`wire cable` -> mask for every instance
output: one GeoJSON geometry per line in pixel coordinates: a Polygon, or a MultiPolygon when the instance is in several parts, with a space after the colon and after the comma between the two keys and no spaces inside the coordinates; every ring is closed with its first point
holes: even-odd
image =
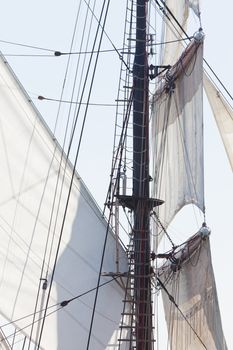
{"type": "MultiPolygon", "coordinates": [[[[70,116],[68,116],[65,132],[62,150],[57,178],[52,206],[48,230],[47,240],[46,242],[43,260],[41,268],[41,274],[39,282],[34,311],[36,312],[38,305],[39,300],[39,296],[42,280],[47,282],[48,268],[50,264],[50,261],[54,239],[54,231],[53,235],[49,255],[49,259],[48,264],[46,276],[47,277],[43,278],[45,264],[46,256],[48,248],[48,241],[50,236],[51,230],[52,220],[54,209],[56,199],[57,195],[58,185],[61,169],[62,162],[64,151],[63,151],[66,140],[70,116]]],[[[63,82],[60,99],[62,99],[64,93],[67,75],[70,64],[70,56],[67,62],[66,69],[63,82]]],[[[73,34],[72,36],[70,48],[72,49],[79,16],[81,4],[79,4],[75,22],[73,34]]],[[[51,162],[49,168],[44,188],[42,197],[43,198],[46,187],[47,187],[47,183],[50,171],[56,153],[57,147],[56,143],[54,150],[51,162]]],[[[61,103],[59,103],[54,129],[54,135],[55,133],[61,108],[61,103]]],[[[29,350],[32,336],[33,332],[33,322],[32,325],[29,339],[28,350],[29,350]]],[[[64,173],[65,174],[66,169],[67,161],[66,159],[64,173]]],[[[39,216],[40,207],[39,206],[38,215],[39,216]]],[[[63,186],[63,182],[62,184],[61,193],[63,186]]],[[[37,223],[37,219],[35,225],[35,227],[37,223]]]]}
{"type": "MultiPolygon", "coordinates": [[[[51,49],[47,49],[34,46],[21,44],[19,43],[15,43],[9,42],[10,44],[19,45],[17,46],[27,47],[35,49],[44,50],[51,52],[51,54],[24,54],[4,53],[5,58],[6,57],[40,57],[51,58],[64,56],[81,55],[96,54],[99,52],[95,50],[93,52],[91,51],[76,51],[64,52],[56,50],[51,49]]],[[[154,43],[148,44],[149,47],[170,44],[185,41],[193,38],[192,36],[188,38],[183,38],[169,41],[161,42],[154,43]]],[[[109,53],[116,52],[116,49],[118,54],[118,55],[122,61],[122,50],[124,53],[124,48],[114,48],[112,49],[103,49],[98,53],[109,53]]],[[[7,41],[1,40],[0,41],[1,42],[9,43],[7,41]]],[[[135,47],[130,48],[134,50],[135,47]]],[[[116,46],[113,43],[114,47],[116,46]]]]}
{"type": "MultiPolygon", "coordinates": [[[[63,157],[64,157],[64,148],[66,140],[68,128],[68,126],[70,118],[70,114],[69,113],[68,117],[65,133],[63,145],[60,159],[60,163],[58,172],[57,176],[57,180],[55,188],[54,197],[52,207],[51,215],[50,219],[48,233],[48,237],[51,230],[52,218],[54,210],[55,202],[57,195],[58,187],[58,183],[60,176],[61,169],[63,157]]],[[[60,200],[61,198],[64,181],[65,174],[68,161],[68,157],[65,161],[65,166],[63,175],[62,184],[60,192],[59,201],[57,212],[57,218],[56,216],[55,226],[56,226],[58,214],[60,206],[60,200]]],[[[71,49],[73,46],[74,40],[74,36],[76,31],[78,18],[79,17],[80,7],[80,3],[79,6],[76,18],[75,26],[71,43],[71,49]]],[[[70,56],[67,63],[67,64],[64,81],[61,94],[61,98],[63,95],[64,89],[69,66],[70,62],[70,56]]],[[[47,248],[47,242],[46,245],[43,262],[40,281],[38,288],[38,293],[40,292],[39,291],[42,279],[45,259],[47,248]]],[[[49,256],[48,267],[50,264],[50,260],[52,251],[53,241],[54,243],[55,228],[54,230],[50,249],[49,256]]],[[[58,118],[60,110],[61,102],[58,109],[57,116],[57,117],[54,129],[54,134],[55,132],[58,118]]],[[[38,295],[35,308],[35,312],[36,311],[38,300],[38,295]]],[[[57,143],[56,145],[53,156],[54,157],[57,147],[57,143]]],[[[47,271],[45,280],[47,281],[48,269],[47,271]]],[[[32,335],[33,325],[32,327],[31,333],[32,335]]],[[[29,342],[29,347],[30,345],[30,340],[29,342]]]]}
{"type": "MultiPolygon", "coordinates": [[[[169,8],[164,1],[165,0],[160,0],[155,0],[157,5],[158,5],[160,10],[162,10],[161,6],[159,3],[159,1],[163,4],[164,8],[166,9],[180,29],[186,37],[186,38],[190,40],[190,38],[187,33],[169,8]]],[[[212,73],[224,90],[233,102],[233,97],[230,93],[228,89],[226,87],[222,82],[214,71],[213,69],[206,60],[204,57],[203,60],[212,73]]]]}
{"type": "Polygon", "coordinates": [[[166,229],[160,220],[158,215],[154,210],[152,213],[155,217],[157,221],[167,237],[171,244],[174,250],[175,247],[177,247],[177,245],[175,245],[171,238],[166,229]]]}
{"type": "MultiPolygon", "coordinates": [[[[60,248],[61,240],[64,228],[66,216],[68,208],[69,201],[71,193],[71,190],[75,172],[75,170],[78,158],[83,133],[86,119],[87,115],[88,106],[87,105],[85,112],[81,129],[80,136],[75,159],[74,164],[71,180],[65,207],[64,214],[61,226],[60,234],[58,242],[56,256],[55,255],[54,265],[51,277],[51,282],[49,288],[48,296],[46,304],[47,307],[50,295],[56,267],[57,262],[58,258],[58,253],[60,248]]],[[[97,65],[99,55],[97,55],[94,66],[93,71],[88,98],[88,102],[89,102],[93,85],[95,73],[97,65]]],[[[104,26],[106,21],[107,9],[106,11],[103,24],[99,42],[99,49],[102,42],[104,26]]],[[[37,348],[38,350],[40,345],[45,319],[46,313],[45,311],[44,317],[42,323],[40,335],[38,344],[37,348]]],[[[94,46],[97,39],[98,34],[100,26],[99,24],[98,26],[94,42],[94,46]]],[[[102,17],[105,5],[103,3],[102,12],[101,10],[100,21],[102,17]]],[[[73,139],[74,132],[76,124],[76,122],[75,122],[73,130],[71,137],[73,139]]],[[[84,90],[83,88],[83,92],[84,94],[84,90]]],[[[108,10],[108,5],[107,8],[108,10]]],[[[86,84],[86,79],[85,82],[86,84]]],[[[78,117],[78,112],[77,115],[78,117]]],[[[76,120],[77,122],[77,117],[76,120]]],[[[70,146],[69,149],[70,151],[70,146]]]]}
{"type": "MultiPolygon", "coordinates": [[[[120,105],[116,103],[115,104],[111,103],[96,103],[88,102],[90,103],[79,102],[78,100],[78,102],[70,100],[63,100],[59,99],[49,98],[39,95],[38,98],[38,100],[42,100],[54,102],[65,103],[79,105],[99,106],[102,107],[115,107],[120,105]]],[[[123,106],[122,104],[121,106],[123,106]]]]}
{"type": "Polygon", "coordinates": [[[47,51],[51,52],[55,52],[55,50],[46,48],[44,48],[36,46],[30,45],[14,42],[3,40],[0,39],[0,42],[9,44],[18,46],[23,47],[31,48],[33,49],[47,51]]]}
{"type": "Polygon", "coordinates": [[[180,313],[189,326],[200,342],[205,349],[207,349],[206,345],[204,343],[198,334],[189,321],[176,302],[174,298],[168,291],[165,286],[162,282],[157,276],[156,278],[157,280],[161,286],[163,290],[164,290],[168,297],[171,302],[172,303],[173,303],[180,313]]]}
{"type": "Polygon", "coordinates": [[[92,10],[89,5],[88,5],[86,0],[84,0],[84,1],[88,7],[89,9],[92,13],[94,17],[97,21],[98,25],[100,25],[103,30],[104,33],[107,38],[111,44],[115,51],[118,55],[119,59],[124,63],[125,67],[129,70],[129,68],[127,64],[124,60],[121,53],[119,51],[116,47],[111,39],[104,29],[96,16],[92,10]]]}
{"type": "MultiPolygon", "coordinates": [[[[74,297],[55,304],[48,307],[48,309],[50,309],[59,306],[57,309],[52,311],[45,316],[47,317],[60,310],[67,306],[70,302],[74,301],[94,291],[98,288],[100,288],[111,283],[112,281],[116,281],[119,277],[120,276],[114,276],[113,278],[98,285],[100,286],[96,286],[74,297]]],[[[43,318],[41,317],[29,324],[19,329],[15,332],[7,336],[3,339],[0,342],[10,338],[16,334],[27,328],[31,326],[32,324],[37,323],[43,318]]],[[[5,324],[0,327],[2,328],[17,323],[25,319],[34,315],[34,312],[30,314],[14,320],[5,324]]],[[[45,310],[46,309],[44,309],[37,311],[36,314],[38,314],[45,310]]]]}
{"type": "MultiPolygon", "coordinates": [[[[100,281],[102,268],[105,254],[105,252],[109,230],[111,214],[111,212],[110,211],[109,220],[107,226],[105,238],[103,246],[103,250],[100,264],[98,280],[97,281],[97,287],[94,302],[93,306],[93,310],[90,325],[88,337],[86,350],[87,349],[88,350],[89,348],[90,343],[90,339],[92,332],[93,325],[95,312],[97,301],[98,296],[99,288],[100,281]]],[[[101,45],[102,38],[104,33],[104,29],[107,17],[110,1],[111,0],[108,0],[106,7],[104,19],[102,29],[100,43],[101,45]]],[[[103,4],[103,9],[104,7],[104,2],[103,4]]]]}
{"type": "Polygon", "coordinates": [[[79,298],[88,294],[93,291],[98,290],[96,289],[104,286],[112,282],[113,281],[115,281],[118,277],[119,279],[119,276],[115,276],[117,277],[114,277],[108,281],[104,282],[103,283],[98,285],[98,286],[93,287],[93,288],[74,297],[67,300],[62,301],[60,304],[60,306],[64,307],[68,305],[71,302],[78,299],[79,298]]]}

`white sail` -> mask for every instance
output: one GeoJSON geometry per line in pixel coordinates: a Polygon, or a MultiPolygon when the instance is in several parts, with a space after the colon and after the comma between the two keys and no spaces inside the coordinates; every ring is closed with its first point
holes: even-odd
{"type": "Polygon", "coordinates": [[[167,262],[160,268],[159,277],[163,284],[162,289],[162,293],[167,325],[168,327],[170,350],[199,350],[208,349],[227,350],[222,328],[216,288],[211,259],[210,246],[208,237],[203,239],[199,233],[187,242],[185,246],[181,247],[175,254],[171,255],[171,262],[167,262]],[[170,301],[174,297],[174,303],[170,301]]]}
{"type": "Polygon", "coordinates": [[[220,91],[216,87],[207,76],[208,75],[204,74],[204,86],[207,97],[209,102],[222,139],[227,155],[231,165],[233,171],[233,111],[231,107],[224,98],[220,91]]]}
{"type": "MultiPolygon", "coordinates": [[[[162,47],[163,52],[162,65],[172,65],[176,62],[180,55],[184,47],[182,43],[176,40],[181,38],[183,33],[181,28],[177,26],[177,25],[171,15],[168,11],[166,11],[167,17],[168,15],[169,21],[165,16],[165,31],[164,40],[166,44],[162,47]]],[[[166,5],[171,12],[180,24],[185,31],[189,10],[187,0],[182,0],[178,3],[173,0],[167,0],[166,5]]]]}
{"type": "Polygon", "coordinates": [[[203,142],[203,116],[202,105],[203,101],[202,84],[202,46],[193,41],[183,54],[178,62],[172,68],[165,77],[165,81],[155,95],[152,106],[152,138],[153,144],[152,148],[154,183],[154,195],[166,202],[158,208],[159,217],[165,227],[167,227],[177,212],[186,204],[194,203],[203,211],[204,205],[203,142]]]}
{"type": "MultiPolygon", "coordinates": [[[[15,324],[18,329],[30,337],[31,328],[40,278],[47,278],[49,284],[64,215],[72,174],[72,169],[49,133],[31,102],[13,75],[5,60],[1,57],[0,64],[0,162],[1,166],[0,183],[0,313],[15,324]],[[44,262],[44,272],[40,272],[44,262]]],[[[107,228],[107,223],[80,178],[75,174],[62,236],[57,264],[48,307],[76,296],[96,287],[107,228]]],[[[76,299],[62,309],[46,317],[41,343],[41,348],[49,350],[86,348],[90,328],[95,290],[80,298],[76,299]]],[[[124,293],[118,282],[114,280],[99,289],[90,345],[90,350],[115,349],[124,293]]],[[[115,271],[115,238],[109,229],[102,272],[115,271]]],[[[40,287],[37,311],[45,308],[49,287],[45,290],[40,287]]],[[[120,270],[124,273],[127,269],[127,260],[123,249],[120,245],[119,251],[120,261],[120,270]]],[[[40,334],[37,325],[41,326],[42,322],[36,322],[31,336],[35,342],[40,334]]],[[[48,314],[59,308],[59,304],[48,309],[48,314]]],[[[102,277],[100,283],[109,281],[112,277],[102,277]]],[[[35,321],[43,316],[43,312],[36,314],[35,321]]]]}
{"type": "Polygon", "coordinates": [[[171,0],[167,0],[166,3],[168,10],[165,10],[164,21],[164,38],[162,39],[165,43],[162,47],[162,65],[173,65],[177,61],[180,56],[182,51],[184,48],[184,44],[181,39],[184,37],[184,32],[187,28],[187,22],[189,15],[189,8],[191,8],[197,16],[200,16],[199,0],[183,0],[177,1],[171,0]]]}

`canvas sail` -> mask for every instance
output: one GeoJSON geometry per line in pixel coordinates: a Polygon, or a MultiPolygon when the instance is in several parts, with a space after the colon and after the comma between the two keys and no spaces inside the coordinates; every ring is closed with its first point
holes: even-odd
{"type": "Polygon", "coordinates": [[[233,111],[231,107],[227,102],[221,93],[211,81],[205,73],[204,76],[204,85],[205,91],[213,113],[219,131],[230,163],[233,171],[233,111]]]}
{"type": "Polygon", "coordinates": [[[184,44],[181,39],[182,39],[184,32],[187,28],[187,22],[189,14],[189,8],[191,8],[198,17],[200,15],[199,0],[180,0],[179,2],[172,0],[168,0],[164,2],[166,3],[167,11],[165,8],[164,23],[164,36],[161,42],[166,42],[162,47],[162,57],[161,61],[163,65],[174,65],[179,58],[184,48],[184,44]]]}
{"type": "MultiPolygon", "coordinates": [[[[53,264],[62,224],[72,173],[72,168],[46,128],[41,118],[15,78],[4,58],[0,59],[0,162],[1,166],[0,181],[0,313],[15,324],[18,329],[29,337],[40,279],[47,279],[49,285],[51,278],[53,264]],[[44,263],[43,273],[40,271],[44,263]]],[[[46,318],[41,344],[42,349],[82,349],[86,348],[92,314],[95,290],[75,300],[57,312],[60,302],[74,297],[96,287],[103,250],[107,224],[99,209],[80,178],[75,173],[66,217],[51,294],[48,313],[54,312],[46,318]],[[58,303],[56,307],[51,306],[58,303]]],[[[124,293],[119,283],[115,280],[99,289],[90,345],[91,350],[115,349],[124,293]]],[[[115,238],[109,230],[103,266],[103,272],[115,271],[115,238]]],[[[40,319],[44,313],[39,311],[45,307],[48,289],[43,289],[41,284],[34,328],[32,332],[32,339],[36,341],[39,335],[40,319]]],[[[123,248],[119,247],[120,271],[127,272],[127,261],[123,248]]],[[[100,283],[109,281],[111,277],[102,277],[100,283]]]]}
{"type": "Polygon", "coordinates": [[[222,328],[216,288],[213,270],[211,260],[209,237],[203,239],[201,235],[197,234],[188,241],[185,246],[181,247],[177,252],[170,257],[171,261],[166,262],[159,270],[159,278],[163,284],[162,293],[167,325],[168,326],[169,340],[171,350],[199,350],[208,349],[227,350],[222,328]],[[177,306],[168,298],[173,297],[177,306]]]}
{"type": "Polygon", "coordinates": [[[177,212],[186,204],[195,203],[202,211],[204,208],[204,190],[203,157],[203,113],[202,106],[203,102],[202,83],[202,44],[193,41],[190,45],[184,52],[176,64],[168,71],[154,97],[152,105],[152,151],[154,182],[154,193],[155,197],[164,200],[165,204],[157,208],[160,221],[167,227],[177,212]]]}
{"type": "MultiPolygon", "coordinates": [[[[183,49],[183,44],[176,41],[183,35],[181,28],[178,28],[170,14],[166,12],[168,16],[169,20],[165,18],[165,22],[164,20],[165,25],[164,32],[165,30],[164,40],[166,44],[162,48],[163,55],[162,60],[162,65],[171,65],[175,64],[181,53],[183,49]]],[[[167,0],[166,5],[171,12],[175,17],[182,27],[182,28],[186,29],[186,23],[188,16],[188,5],[186,0],[181,0],[181,2],[177,3],[172,0],[167,0]]]]}

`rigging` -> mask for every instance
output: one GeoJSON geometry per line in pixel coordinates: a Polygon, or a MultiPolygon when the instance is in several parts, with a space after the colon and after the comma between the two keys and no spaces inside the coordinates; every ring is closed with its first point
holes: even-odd
{"type": "MultiPolygon", "coordinates": [[[[190,38],[187,33],[171,11],[163,0],[159,0],[155,0],[156,3],[161,11],[167,16],[166,11],[164,11],[164,9],[168,11],[172,18],[175,22],[186,37],[186,38],[190,40],[190,38]],[[164,5],[162,7],[159,3],[159,1],[164,5]]],[[[228,89],[226,87],[222,82],[211,66],[209,64],[205,58],[203,58],[203,60],[214,76],[220,84],[224,90],[233,102],[233,97],[230,93],[228,89]]],[[[169,17],[168,18],[170,21],[169,17]]],[[[174,27],[174,24],[173,25],[174,27]]]]}
{"type": "Polygon", "coordinates": [[[176,302],[173,296],[169,293],[167,289],[160,279],[157,277],[156,277],[158,282],[161,287],[165,292],[167,295],[169,299],[174,305],[180,313],[184,319],[185,321],[189,326],[202,345],[206,350],[208,349],[196,331],[193,327],[191,323],[190,323],[188,319],[184,314],[176,302]]]}

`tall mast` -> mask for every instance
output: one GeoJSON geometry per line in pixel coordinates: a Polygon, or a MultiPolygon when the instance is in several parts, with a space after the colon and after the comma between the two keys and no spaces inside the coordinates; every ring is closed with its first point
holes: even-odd
{"type": "Polygon", "coordinates": [[[119,345],[126,341],[130,343],[130,349],[143,350],[153,350],[154,346],[152,314],[151,281],[151,274],[152,270],[151,263],[150,224],[150,213],[154,207],[164,203],[158,199],[150,198],[149,193],[149,183],[150,179],[149,172],[149,99],[149,76],[147,46],[147,0],[136,0],[136,6],[136,44],[133,68],[133,184],[132,195],[117,194],[119,203],[133,211],[133,223],[132,234],[130,234],[129,255],[129,273],[126,288],[126,297],[125,302],[129,303],[130,307],[124,306],[121,328],[127,328],[131,330],[125,339],[121,332],[119,345]],[[127,316],[131,315],[130,324],[127,324],[127,316]]]}
{"type": "Polygon", "coordinates": [[[150,223],[149,176],[149,136],[148,99],[148,65],[146,45],[146,24],[147,20],[146,15],[146,0],[137,0],[136,33],[136,47],[133,70],[133,87],[134,91],[133,96],[133,198],[135,198],[133,236],[134,250],[134,294],[136,325],[135,329],[136,343],[136,350],[150,350],[153,348],[152,325],[151,285],[150,270],[150,258],[151,254],[150,243],[150,223]]]}

